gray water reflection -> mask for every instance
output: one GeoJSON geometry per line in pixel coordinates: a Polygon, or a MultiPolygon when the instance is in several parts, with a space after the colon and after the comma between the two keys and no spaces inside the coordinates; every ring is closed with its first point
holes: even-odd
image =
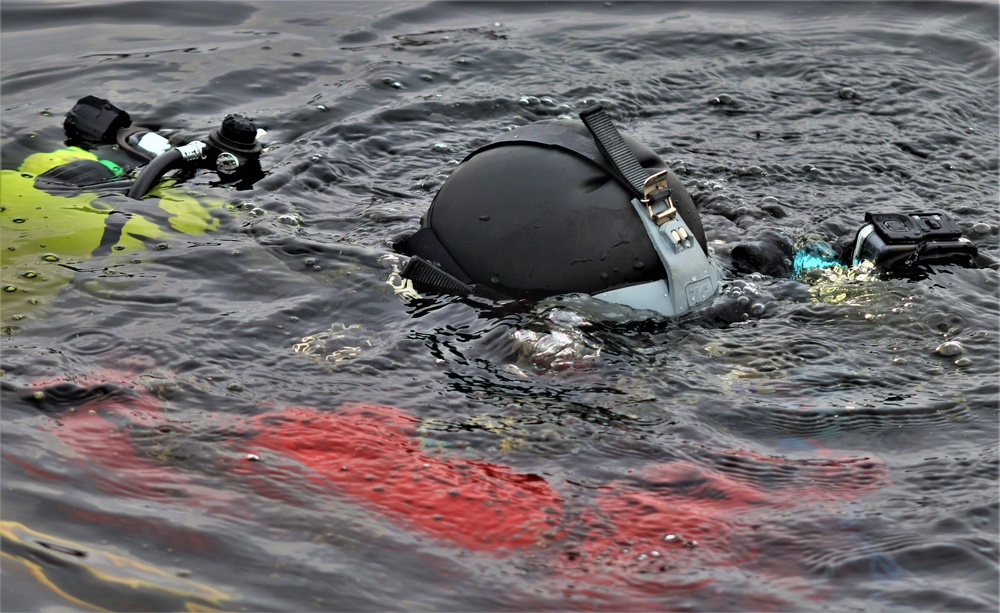
{"type": "MultiPolygon", "coordinates": [[[[248,192],[229,192],[200,175],[180,186],[208,203],[218,226],[205,233],[166,232],[155,247],[95,260],[80,254],[29,264],[59,281],[35,310],[4,310],[2,399],[4,610],[42,609],[443,610],[625,609],[762,610],[874,609],[995,610],[997,606],[997,271],[948,269],[919,280],[736,278],[708,313],[676,322],[626,322],[582,299],[513,308],[450,298],[401,301],[382,258],[394,240],[416,228],[435,191],[466,153],[513,126],[569,114],[600,100],[622,129],[657,151],[682,177],[700,208],[713,250],[723,261],[735,244],[771,229],[785,232],[799,244],[848,236],[870,210],[939,208],[953,214],[980,249],[996,258],[1000,225],[997,207],[997,9],[991,4],[923,3],[881,5],[793,3],[688,4],[290,3],[5,4],[2,8],[2,168],[13,172],[28,155],[62,148],[62,115],[83,94],[109,96],[134,116],[189,140],[209,132],[227,112],[246,111],[269,131],[264,179],[248,192]],[[560,499],[557,534],[520,551],[478,549],[393,513],[391,491],[382,503],[306,478],[266,449],[244,449],[263,417],[290,406],[315,407],[336,416],[355,401],[398,407],[416,420],[412,449],[438,470],[464,461],[499,466],[560,499]],[[558,332],[578,344],[572,358],[553,361],[527,351],[558,332]]],[[[4,277],[29,265],[24,250],[10,252],[4,211],[4,277]]]]}

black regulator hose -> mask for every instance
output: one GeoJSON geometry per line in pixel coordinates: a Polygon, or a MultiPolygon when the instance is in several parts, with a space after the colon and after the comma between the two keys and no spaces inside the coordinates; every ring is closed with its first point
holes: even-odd
{"type": "Polygon", "coordinates": [[[183,156],[175,147],[158,155],[140,172],[127,194],[129,198],[139,199],[146,195],[159,181],[164,174],[183,161],[183,156]]]}
{"type": "Polygon", "coordinates": [[[126,195],[130,198],[141,199],[152,189],[167,172],[185,162],[196,161],[204,158],[204,144],[198,140],[182,147],[172,148],[158,155],[146,166],[141,170],[134,183],[126,195]]]}

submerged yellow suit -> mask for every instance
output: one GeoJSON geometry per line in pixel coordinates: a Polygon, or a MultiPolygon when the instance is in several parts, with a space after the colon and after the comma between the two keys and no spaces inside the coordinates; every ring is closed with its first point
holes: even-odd
{"type": "Polygon", "coordinates": [[[99,160],[91,153],[75,146],[53,152],[32,154],[17,170],[0,170],[0,260],[2,267],[0,278],[0,316],[3,333],[10,334],[36,316],[40,311],[74,275],[76,265],[92,259],[101,246],[112,252],[137,252],[162,239],[170,233],[199,234],[216,229],[219,222],[211,212],[223,205],[222,201],[210,202],[172,188],[172,181],[164,181],[151,192],[151,197],[128,212],[122,212],[93,192],[77,191],[55,194],[37,188],[34,179],[52,168],[78,160],[99,160]],[[148,208],[149,216],[137,211],[148,208]]]}

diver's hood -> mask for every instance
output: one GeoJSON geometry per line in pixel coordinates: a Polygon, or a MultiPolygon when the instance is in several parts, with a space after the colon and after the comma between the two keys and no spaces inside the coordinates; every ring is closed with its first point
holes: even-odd
{"type": "Polygon", "coordinates": [[[419,289],[481,294],[496,298],[538,298],[567,293],[586,293],[609,301],[652,310],[670,316],[682,314],[713,296],[718,288],[718,272],[707,257],[706,239],[697,210],[679,179],[651,149],[618,132],[600,106],[580,113],[584,122],[544,120],[511,131],[473,152],[452,172],[435,197],[418,232],[397,244],[398,250],[412,256],[404,273],[419,289]]]}

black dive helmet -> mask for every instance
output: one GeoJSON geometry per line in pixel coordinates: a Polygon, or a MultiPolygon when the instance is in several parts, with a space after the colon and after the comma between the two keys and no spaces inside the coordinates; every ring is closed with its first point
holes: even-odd
{"type": "Polygon", "coordinates": [[[568,293],[587,293],[604,300],[676,317],[711,299],[719,289],[719,271],[707,256],[706,240],[697,209],[678,178],[651,149],[618,132],[602,108],[596,105],[580,113],[583,122],[548,120],[517,128],[470,154],[452,173],[435,196],[418,232],[396,244],[399,251],[412,256],[402,274],[420,289],[503,298],[537,298],[568,293]]]}

